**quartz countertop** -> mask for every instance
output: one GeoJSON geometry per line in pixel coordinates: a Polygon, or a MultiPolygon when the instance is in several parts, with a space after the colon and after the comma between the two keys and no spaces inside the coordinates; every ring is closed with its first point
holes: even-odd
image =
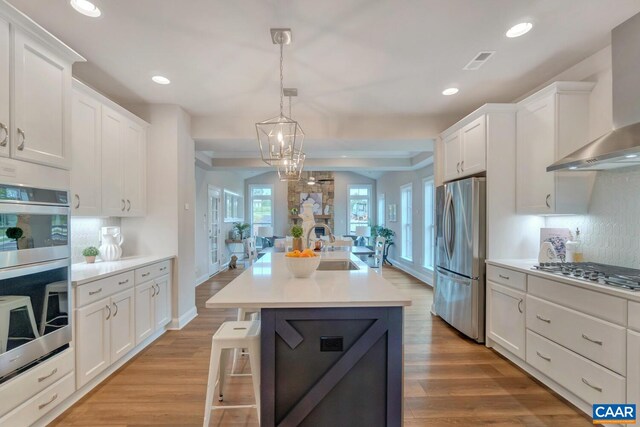
{"type": "Polygon", "coordinates": [[[343,271],[317,271],[308,279],[293,278],[286,268],[284,253],[267,253],[252,266],[231,282],[206,302],[206,308],[303,308],[408,306],[412,303],[410,298],[401,292],[396,287],[381,276],[375,269],[371,268],[351,253],[346,252],[328,252],[320,254],[323,259],[348,259],[359,267],[359,270],[343,271]]]}
{"type": "Polygon", "coordinates": [[[76,286],[131,270],[159,262],[174,258],[174,256],[136,256],[121,258],[120,260],[108,262],[98,261],[93,264],[82,263],[72,264],[71,269],[71,276],[72,286],[76,286]]]}
{"type": "Polygon", "coordinates": [[[538,264],[538,261],[534,259],[527,260],[513,259],[501,259],[499,260],[487,260],[485,264],[507,268],[525,273],[531,275],[578,287],[627,299],[640,302],[640,292],[627,290],[597,283],[583,281],[566,276],[533,269],[533,266],[538,264]]]}

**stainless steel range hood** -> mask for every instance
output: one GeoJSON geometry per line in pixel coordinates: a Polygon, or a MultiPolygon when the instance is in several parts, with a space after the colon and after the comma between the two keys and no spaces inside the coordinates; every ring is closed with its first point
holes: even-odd
{"type": "Polygon", "coordinates": [[[613,119],[615,129],[546,168],[548,172],[561,170],[572,171],[584,171],[603,170],[640,165],[640,14],[639,13],[612,30],[613,119]]]}

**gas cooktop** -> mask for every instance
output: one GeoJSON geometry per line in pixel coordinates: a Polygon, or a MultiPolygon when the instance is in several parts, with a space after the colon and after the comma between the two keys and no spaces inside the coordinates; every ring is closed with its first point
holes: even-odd
{"type": "Polygon", "coordinates": [[[640,291],[640,270],[603,264],[589,262],[571,263],[548,262],[533,266],[533,269],[576,279],[591,283],[597,283],[633,291],[640,291]]]}

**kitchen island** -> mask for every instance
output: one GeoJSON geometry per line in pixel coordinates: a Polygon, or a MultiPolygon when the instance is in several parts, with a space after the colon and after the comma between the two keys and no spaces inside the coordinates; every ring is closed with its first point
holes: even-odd
{"type": "Polygon", "coordinates": [[[329,252],[322,254],[325,270],[316,271],[310,279],[294,279],[286,269],[284,253],[269,253],[206,302],[207,308],[261,308],[261,426],[330,425],[371,426],[400,426],[402,422],[402,342],[403,308],[412,302],[378,273],[349,252],[329,252]]]}

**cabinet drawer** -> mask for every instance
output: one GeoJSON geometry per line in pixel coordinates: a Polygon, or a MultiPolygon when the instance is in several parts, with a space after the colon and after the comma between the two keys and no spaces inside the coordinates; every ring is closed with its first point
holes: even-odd
{"type": "Polygon", "coordinates": [[[614,323],[625,327],[627,323],[627,301],[624,299],[574,286],[567,284],[541,278],[533,275],[529,275],[527,283],[529,293],[536,296],[582,312],[614,323]]]}
{"type": "Polygon", "coordinates": [[[16,427],[30,426],[59,404],[72,395],[75,390],[74,374],[70,373],[17,408],[0,419],[0,425],[16,427]]]}
{"type": "Polygon", "coordinates": [[[99,300],[122,290],[133,287],[134,283],[134,275],[133,270],[120,274],[91,282],[77,287],[76,294],[76,307],[81,307],[99,300]]]}
{"type": "Polygon", "coordinates": [[[171,260],[164,261],[144,267],[135,270],[135,283],[138,284],[143,283],[167,274],[169,273],[171,266],[171,260]]]}
{"type": "Polygon", "coordinates": [[[640,332],[640,303],[629,301],[628,304],[628,327],[635,330],[640,332]]]}
{"type": "Polygon", "coordinates": [[[492,265],[487,265],[487,279],[493,282],[509,286],[526,292],[526,274],[524,273],[492,265]]]}
{"type": "Polygon", "coordinates": [[[626,383],[625,378],[578,355],[527,329],[526,354],[526,361],[531,365],[542,372],[589,404],[606,402],[617,403],[623,403],[626,399],[626,383]]]}
{"type": "Polygon", "coordinates": [[[571,350],[622,375],[626,374],[626,329],[622,327],[528,295],[527,302],[526,324],[527,328],[571,350]]]}
{"type": "Polygon", "coordinates": [[[34,395],[40,392],[73,370],[74,362],[74,354],[72,349],[68,349],[44,362],[25,372],[0,386],[0,395],[4,397],[0,401],[0,416],[5,414],[21,404],[34,395]]]}

